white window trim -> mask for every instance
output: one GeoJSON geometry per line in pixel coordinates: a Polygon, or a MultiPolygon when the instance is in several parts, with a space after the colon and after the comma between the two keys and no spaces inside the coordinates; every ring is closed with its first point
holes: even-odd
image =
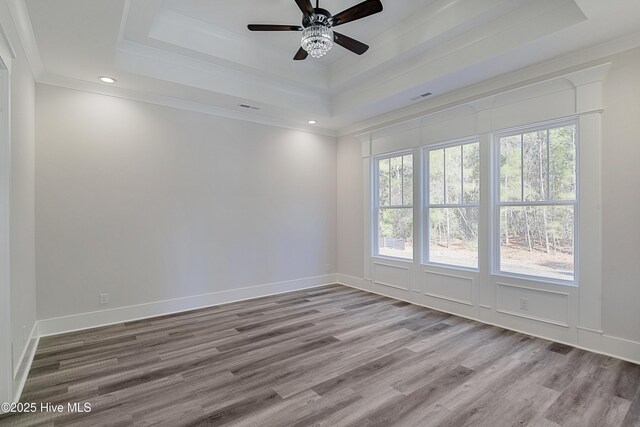
{"type": "MultiPolygon", "coordinates": [[[[361,141],[364,197],[364,217],[363,278],[342,275],[345,280],[357,287],[424,305],[440,310],[523,331],[528,333],[601,351],[609,351],[602,330],[602,172],[601,158],[603,131],[603,83],[613,64],[606,62],[564,74],[546,75],[532,84],[533,79],[495,91],[490,95],[429,110],[403,121],[396,116],[377,124],[368,123],[355,137],[361,141]],[[578,166],[577,174],[579,210],[576,214],[576,256],[581,261],[574,272],[580,288],[563,283],[550,283],[524,277],[495,276],[491,273],[493,258],[493,188],[490,184],[493,165],[493,134],[519,127],[529,127],[536,123],[562,122],[576,117],[579,125],[578,166]],[[415,172],[423,173],[421,147],[465,137],[480,134],[481,165],[481,222],[479,272],[457,271],[422,265],[423,220],[420,212],[424,203],[423,179],[422,174],[414,189],[414,235],[415,243],[413,264],[399,260],[387,260],[386,264],[401,268],[377,268],[378,264],[372,256],[372,157],[407,149],[413,149],[415,172]],[[530,319],[513,315],[510,309],[505,310],[504,285],[516,285],[518,289],[543,292],[535,295],[555,295],[561,291],[566,304],[560,310],[569,329],[560,327],[556,329],[544,322],[546,314],[540,313],[530,319]],[[448,289],[440,277],[454,277],[459,285],[448,289]],[[466,302],[472,302],[474,307],[457,303],[464,289],[466,302]],[[400,287],[394,289],[377,283],[383,281],[400,287]]],[[[626,349],[620,353],[631,359],[636,358],[635,350],[626,349]]]]}
{"type": "Polygon", "coordinates": [[[491,134],[491,148],[490,183],[491,189],[490,212],[490,241],[492,242],[490,252],[490,271],[493,276],[527,280],[527,281],[547,284],[579,287],[579,224],[580,158],[580,130],[578,117],[570,117],[522,126],[499,131],[491,134]],[[501,138],[555,128],[564,126],[576,126],[576,153],[575,200],[569,201],[565,200],[559,201],[500,201],[500,155],[499,142],[501,138]],[[535,206],[574,206],[573,243],[574,259],[573,280],[567,280],[505,271],[501,270],[501,254],[500,217],[499,213],[501,207],[519,207],[535,206]]]}
{"type": "MultiPolygon", "coordinates": [[[[379,254],[379,213],[381,208],[379,197],[379,161],[409,155],[414,155],[413,150],[409,149],[385,154],[378,156],[372,157],[372,187],[373,192],[372,196],[371,225],[372,223],[371,238],[371,257],[376,259],[389,260],[412,264],[415,258],[415,235],[414,238],[414,252],[411,258],[396,257],[379,254]]],[[[415,199],[411,205],[399,205],[401,206],[392,205],[382,207],[385,209],[407,209],[411,210],[413,218],[413,226],[415,230],[415,199]]],[[[416,176],[416,172],[414,167],[413,174],[412,189],[415,195],[416,176]]]]}
{"type": "MultiPolygon", "coordinates": [[[[430,252],[429,244],[430,240],[430,217],[429,212],[431,208],[462,208],[467,207],[481,209],[481,204],[480,195],[477,204],[462,203],[458,204],[430,204],[430,187],[429,178],[430,174],[429,163],[429,153],[432,151],[471,144],[477,143],[480,145],[480,136],[473,136],[464,138],[447,141],[435,144],[425,145],[421,147],[422,169],[421,190],[422,200],[420,205],[420,221],[423,230],[421,235],[422,239],[421,250],[422,248],[421,265],[428,267],[433,267],[471,272],[476,273],[480,271],[480,245],[478,245],[478,267],[471,267],[435,262],[429,260],[430,252]]],[[[480,176],[479,185],[482,186],[482,180],[480,176]]],[[[478,225],[479,229],[483,225],[479,223],[478,225]]]]}

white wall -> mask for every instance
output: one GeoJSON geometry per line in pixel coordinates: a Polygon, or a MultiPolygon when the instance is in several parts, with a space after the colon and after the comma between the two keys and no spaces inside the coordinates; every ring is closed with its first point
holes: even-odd
{"type": "Polygon", "coordinates": [[[10,207],[10,266],[11,342],[3,342],[2,345],[12,346],[13,392],[18,390],[28,367],[29,359],[27,352],[30,344],[35,344],[36,306],[35,251],[35,86],[32,72],[14,26],[12,17],[6,3],[2,2],[0,6],[0,24],[17,56],[11,60],[10,91],[11,186],[10,207]],[[30,332],[34,332],[34,340],[29,341],[30,332]]]}
{"type": "Polygon", "coordinates": [[[639,194],[640,182],[640,48],[618,56],[613,59],[615,66],[610,75],[604,83],[605,110],[603,116],[603,267],[604,330],[614,335],[640,343],[640,198],[639,194]]]}
{"type": "Polygon", "coordinates": [[[39,319],[44,319],[324,275],[336,272],[336,158],[336,138],[220,118],[122,99],[38,84],[36,91],[37,144],[36,185],[37,286],[39,319]],[[107,306],[99,304],[99,293],[109,293],[111,301],[107,306]]]}
{"type": "Polygon", "coordinates": [[[27,342],[25,339],[31,332],[36,320],[35,231],[35,85],[29,66],[22,51],[13,63],[11,78],[11,124],[12,154],[11,237],[12,326],[14,369],[17,369],[27,342]]]}
{"type": "MultiPolygon", "coordinates": [[[[640,360],[640,353],[632,354],[640,345],[640,311],[637,306],[640,299],[640,265],[638,258],[640,200],[637,196],[637,190],[640,186],[640,169],[637,164],[640,157],[640,124],[638,120],[640,116],[640,80],[637,76],[640,71],[640,49],[635,49],[599,61],[611,61],[614,67],[604,84],[605,111],[603,118],[602,192],[603,196],[603,297],[602,324],[605,335],[632,341],[629,354],[636,360],[640,360]]],[[[338,230],[352,230],[338,235],[339,259],[339,275],[354,276],[345,278],[357,286],[365,276],[363,258],[365,249],[363,235],[364,219],[362,214],[357,215],[357,207],[350,201],[364,198],[363,165],[360,139],[346,136],[338,139],[338,180],[339,184],[338,195],[339,205],[338,230]]]]}
{"type": "Polygon", "coordinates": [[[361,142],[356,138],[347,136],[338,139],[338,161],[337,176],[338,188],[337,192],[338,206],[338,272],[356,277],[363,277],[364,253],[364,239],[363,216],[364,202],[363,189],[362,154],[361,142]]]}

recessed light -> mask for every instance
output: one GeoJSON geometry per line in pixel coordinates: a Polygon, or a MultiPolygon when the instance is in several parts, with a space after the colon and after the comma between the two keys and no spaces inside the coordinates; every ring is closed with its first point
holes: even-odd
{"type": "Polygon", "coordinates": [[[308,121],[308,124],[311,125],[316,125],[317,123],[317,121],[313,120],[308,121]]]}
{"type": "Polygon", "coordinates": [[[105,76],[99,76],[98,79],[101,82],[107,84],[114,84],[118,81],[116,79],[111,77],[105,76]]]}

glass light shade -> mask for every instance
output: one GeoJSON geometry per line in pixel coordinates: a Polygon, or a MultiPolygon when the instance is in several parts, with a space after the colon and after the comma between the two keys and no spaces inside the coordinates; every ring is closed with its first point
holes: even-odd
{"type": "Polygon", "coordinates": [[[333,31],[329,28],[322,25],[313,25],[304,29],[301,44],[302,48],[310,54],[314,58],[319,58],[325,55],[333,46],[333,31]]]}

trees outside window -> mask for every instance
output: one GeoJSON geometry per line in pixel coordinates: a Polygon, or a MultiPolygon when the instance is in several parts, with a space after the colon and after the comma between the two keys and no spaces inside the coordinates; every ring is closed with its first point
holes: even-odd
{"type": "Polygon", "coordinates": [[[495,211],[499,242],[498,271],[545,278],[573,281],[575,268],[575,223],[577,203],[576,178],[577,151],[576,146],[576,124],[557,126],[499,135],[496,139],[498,172],[497,181],[497,197],[495,211]]]}
{"type": "Polygon", "coordinates": [[[376,183],[377,191],[375,197],[375,211],[374,216],[377,222],[377,242],[376,255],[407,259],[413,259],[413,154],[403,154],[390,157],[376,159],[376,183]]]}
{"type": "Polygon", "coordinates": [[[479,141],[468,142],[426,149],[427,179],[426,192],[426,228],[428,236],[425,250],[427,262],[459,267],[478,268],[478,241],[480,174],[479,141]]]}
{"type": "Polygon", "coordinates": [[[422,147],[421,169],[414,175],[414,160],[411,152],[391,154],[374,159],[373,255],[408,260],[414,260],[414,181],[423,183],[418,211],[424,220],[418,242],[422,250],[421,262],[428,265],[478,270],[486,267],[494,274],[518,275],[524,278],[576,284],[576,224],[578,215],[577,166],[578,129],[575,119],[493,134],[493,162],[483,166],[491,169],[486,185],[491,189],[491,201],[486,200],[487,217],[480,223],[481,154],[479,137],[422,147]],[[486,246],[479,248],[479,230],[494,231],[486,246]],[[489,251],[487,266],[479,266],[479,251],[489,251]]]}

